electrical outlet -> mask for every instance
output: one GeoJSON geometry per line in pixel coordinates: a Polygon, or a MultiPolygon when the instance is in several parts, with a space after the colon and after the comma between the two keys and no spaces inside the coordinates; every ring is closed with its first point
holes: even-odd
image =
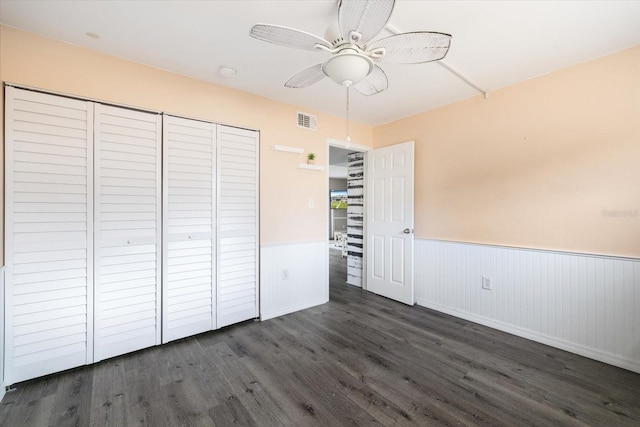
{"type": "Polygon", "coordinates": [[[491,290],[491,279],[483,276],[482,279],[482,289],[489,290],[491,290]]]}
{"type": "Polygon", "coordinates": [[[282,272],[282,280],[287,280],[289,278],[289,274],[288,269],[283,269],[282,272]]]}

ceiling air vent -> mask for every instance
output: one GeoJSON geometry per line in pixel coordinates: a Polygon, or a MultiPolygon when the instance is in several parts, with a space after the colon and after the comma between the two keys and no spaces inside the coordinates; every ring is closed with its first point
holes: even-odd
{"type": "Polygon", "coordinates": [[[316,130],[317,126],[317,117],[315,116],[300,112],[297,112],[297,126],[300,127],[312,130],[316,130]]]}

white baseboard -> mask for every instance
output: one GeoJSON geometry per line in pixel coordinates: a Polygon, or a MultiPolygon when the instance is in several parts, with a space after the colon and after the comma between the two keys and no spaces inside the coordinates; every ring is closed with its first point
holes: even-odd
{"type": "Polygon", "coordinates": [[[327,303],[329,300],[325,298],[320,299],[312,301],[308,301],[303,303],[285,307],[281,307],[279,310],[270,312],[262,313],[261,318],[262,321],[268,320],[277,317],[292,313],[298,311],[306,309],[327,303]]]}
{"type": "Polygon", "coordinates": [[[637,361],[621,358],[586,347],[565,341],[551,336],[545,335],[509,324],[474,314],[422,300],[416,300],[418,305],[460,318],[511,334],[534,341],[576,354],[635,372],[640,373],[640,365],[637,361]]]}

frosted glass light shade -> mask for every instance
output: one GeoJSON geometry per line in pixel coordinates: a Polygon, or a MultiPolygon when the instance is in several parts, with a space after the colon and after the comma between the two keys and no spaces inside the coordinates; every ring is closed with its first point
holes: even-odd
{"type": "Polygon", "coordinates": [[[373,63],[371,59],[364,55],[357,53],[345,52],[333,56],[326,61],[322,66],[322,70],[327,76],[340,85],[348,86],[356,84],[368,76],[373,69],[373,63]]]}

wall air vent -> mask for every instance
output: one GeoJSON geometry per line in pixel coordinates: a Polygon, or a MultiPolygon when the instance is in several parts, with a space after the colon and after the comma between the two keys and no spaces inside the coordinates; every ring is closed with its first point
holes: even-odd
{"type": "Polygon", "coordinates": [[[303,128],[313,130],[317,130],[317,118],[316,116],[301,112],[297,112],[297,126],[303,128]]]}

